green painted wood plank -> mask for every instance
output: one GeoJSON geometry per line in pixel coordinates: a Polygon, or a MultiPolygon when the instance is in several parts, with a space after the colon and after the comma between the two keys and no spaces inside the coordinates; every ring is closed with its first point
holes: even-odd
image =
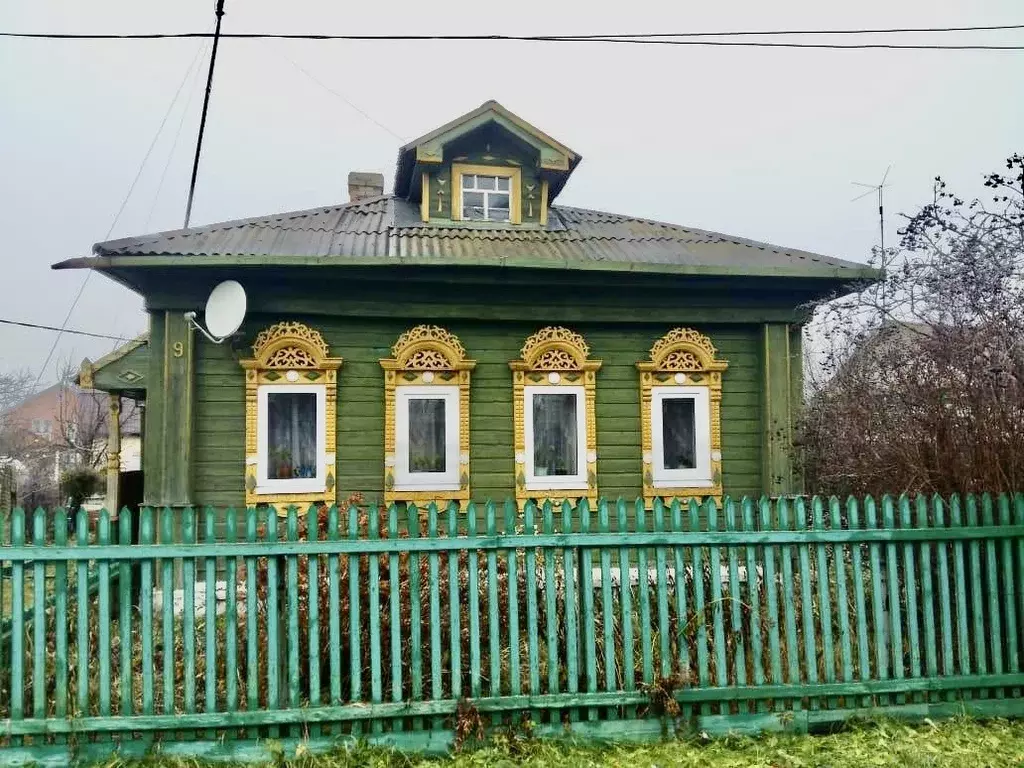
{"type": "MultiPolygon", "coordinates": [[[[673,564],[675,571],[674,591],[676,615],[674,638],[676,645],[676,663],[678,671],[686,679],[692,680],[690,664],[689,643],[689,632],[690,626],[687,609],[687,586],[688,582],[685,559],[685,548],[677,545],[673,550],[673,564]]],[[[670,520],[671,530],[675,532],[684,532],[682,505],[677,497],[670,505],[670,520]]],[[[692,717],[692,711],[688,708],[681,713],[686,721],[692,717]]]]}
{"type": "MultiPolygon", "coordinates": [[[[245,606],[247,682],[246,688],[247,710],[252,711],[259,707],[258,693],[259,689],[258,676],[258,648],[257,644],[258,634],[257,591],[254,587],[257,577],[257,559],[253,556],[246,556],[244,560],[246,572],[246,597],[245,606]]],[[[258,521],[256,508],[248,507],[245,512],[246,540],[254,543],[257,539],[258,521]]]]}
{"type": "MultiPolygon", "coordinates": [[[[780,635],[780,619],[776,570],[777,552],[775,546],[769,545],[763,548],[764,576],[767,610],[769,659],[771,682],[776,685],[783,684],[782,657],[780,635]]],[[[771,502],[763,495],[758,502],[761,529],[767,529],[773,526],[771,502]]],[[[775,701],[773,706],[778,711],[784,704],[780,701],[775,701]]]]}
{"type": "MultiPolygon", "coordinates": [[[[319,556],[314,555],[307,558],[307,581],[305,598],[308,602],[307,615],[308,673],[308,700],[311,707],[319,706],[321,700],[320,693],[321,686],[320,677],[320,591],[319,556]]],[[[320,537],[319,509],[317,505],[310,505],[306,514],[306,540],[316,543],[320,537]]],[[[313,724],[309,730],[309,738],[317,738],[322,734],[319,725],[313,724]]]]}
{"type": "MultiPolygon", "coordinates": [[[[563,613],[566,629],[566,664],[567,692],[574,694],[579,691],[579,649],[580,643],[578,617],[577,582],[578,575],[576,553],[572,548],[564,548],[562,555],[562,561],[564,592],[564,608],[563,613]]],[[[567,499],[562,505],[562,531],[573,531],[573,508],[567,499]]],[[[575,709],[569,709],[569,721],[579,720],[579,712],[575,709]]]]}
{"type": "MultiPolygon", "coordinates": [[[[582,626],[582,646],[587,692],[594,692],[598,691],[597,674],[597,650],[593,574],[593,557],[591,548],[587,547],[580,550],[579,577],[581,596],[580,622],[582,626]]],[[[585,499],[581,499],[576,511],[580,521],[580,531],[587,534],[591,533],[591,512],[589,502],[585,499]]],[[[598,712],[596,708],[591,708],[587,710],[587,720],[597,720],[598,712]]]]}
{"type": "MultiPolygon", "coordinates": [[[[1024,583],[1017,585],[1017,576],[1014,568],[1013,549],[1012,542],[1008,539],[1003,541],[1001,550],[1003,607],[1005,619],[1005,628],[1007,667],[1010,673],[1020,672],[1019,639],[1020,628],[1018,621],[1016,591],[1024,588],[1024,583]]],[[[1010,497],[1003,492],[998,498],[999,525],[1009,525],[1011,521],[1010,497]]],[[[1022,694],[1019,688],[1010,692],[1013,697],[1018,697],[1022,694]]],[[[1024,570],[1024,558],[1017,567],[1024,570]]]]}
{"type": "MultiPolygon", "coordinates": [[[[372,703],[377,704],[383,702],[382,667],[382,641],[380,623],[380,558],[372,555],[368,558],[367,581],[368,602],[367,615],[369,626],[370,690],[372,703]]],[[[380,524],[381,510],[373,504],[369,509],[367,538],[372,540],[380,538],[380,524]]],[[[379,733],[383,731],[383,723],[378,719],[374,719],[371,724],[372,732],[379,733]]]]}
{"type": "MultiPolygon", "coordinates": [[[[630,551],[628,547],[623,546],[618,551],[620,612],[620,621],[622,636],[622,660],[623,666],[621,687],[628,692],[635,690],[636,684],[634,631],[633,626],[633,602],[632,597],[630,551]]],[[[627,503],[620,497],[616,503],[616,523],[618,535],[624,539],[629,530],[627,503]]],[[[625,708],[626,717],[635,716],[635,709],[625,708]]]]}
{"type": "MultiPolygon", "coordinates": [[[[918,615],[916,560],[913,545],[906,544],[901,546],[903,553],[903,595],[906,607],[906,643],[909,659],[909,676],[914,677],[921,677],[921,659],[920,648],[921,640],[918,615]]],[[[900,526],[904,528],[912,527],[910,499],[904,494],[899,497],[899,512],[900,526]]]]}
{"type": "MultiPolygon", "coordinates": [[[[160,584],[162,607],[161,611],[162,651],[163,660],[162,677],[163,688],[162,697],[162,713],[171,714],[176,711],[175,696],[175,654],[166,650],[175,648],[174,639],[175,630],[173,612],[174,570],[174,561],[164,556],[161,560],[160,584]]],[[[174,541],[173,512],[170,507],[163,507],[160,513],[160,543],[170,543],[174,541]]],[[[250,583],[256,583],[254,577],[250,583]]],[[[80,576],[80,582],[85,580],[80,576]]]]}
{"type": "MultiPolygon", "coordinates": [[[[490,687],[490,696],[499,696],[501,688],[501,652],[499,631],[501,607],[498,602],[498,587],[497,554],[495,550],[489,550],[486,557],[487,569],[488,649],[490,687]]],[[[488,536],[496,536],[496,511],[494,502],[488,501],[485,506],[485,518],[486,532],[488,536]]],[[[492,723],[496,725],[500,723],[500,716],[496,715],[492,723]]]]}
{"type": "MultiPolygon", "coordinates": [[[[442,683],[442,657],[440,596],[439,591],[440,581],[439,556],[435,551],[428,556],[429,590],[430,636],[431,699],[444,699],[442,683]]],[[[428,505],[428,537],[435,540],[438,536],[438,511],[436,503],[432,502],[428,505]]],[[[435,720],[432,727],[437,728],[443,727],[443,721],[435,720]]]]}
{"type": "MultiPolygon", "coordinates": [[[[140,622],[139,626],[142,681],[142,714],[147,715],[155,715],[154,674],[154,660],[153,645],[155,629],[153,611],[153,600],[155,560],[143,560],[140,566],[140,622]]],[[[154,510],[147,505],[140,510],[139,539],[142,547],[147,548],[153,545],[156,539],[156,530],[154,520],[154,510]]]]}
{"type": "MultiPolygon", "coordinates": [[[[703,552],[701,546],[693,546],[691,550],[694,593],[694,605],[693,620],[696,624],[696,649],[698,686],[703,687],[710,687],[709,649],[704,586],[704,569],[702,561],[703,552]]],[[[700,520],[701,511],[698,502],[692,498],[689,503],[689,519],[691,532],[699,531],[701,527],[700,520]]],[[[709,715],[711,711],[709,704],[701,704],[701,715],[709,715]]]]}
{"type": "MultiPolygon", "coordinates": [[[[400,555],[392,552],[389,556],[389,590],[391,674],[391,701],[401,701],[403,697],[403,663],[401,624],[400,555]]],[[[389,538],[395,539],[399,537],[398,514],[397,504],[390,504],[388,510],[388,521],[387,530],[389,538]]],[[[392,724],[393,730],[400,731],[403,726],[401,719],[397,719],[392,724]]]]}
{"type": "MultiPolygon", "coordinates": [[[[900,595],[900,585],[898,552],[895,543],[888,543],[885,550],[886,574],[886,584],[888,591],[887,611],[889,622],[889,640],[891,656],[892,674],[895,679],[902,679],[905,675],[905,664],[902,627],[902,613],[900,595]]],[[[895,505],[891,496],[885,495],[882,500],[883,510],[883,523],[886,530],[896,530],[895,505]]],[[[900,695],[895,699],[898,704],[905,704],[905,697],[900,695]]]]}
{"type": "Polygon", "coordinates": [[[470,696],[475,699],[482,696],[479,599],[479,556],[475,548],[477,529],[477,506],[471,501],[467,506],[467,545],[471,546],[467,559],[467,587],[470,653],[470,696]]]}
{"type": "MultiPolygon", "coordinates": [[[[746,656],[742,611],[743,601],[739,582],[738,551],[736,547],[728,547],[727,552],[727,562],[729,585],[730,628],[734,652],[733,659],[733,674],[735,685],[745,685],[747,681],[746,656]]],[[[727,496],[724,501],[725,523],[726,529],[732,531],[736,530],[737,522],[736,502],[727,496]]]]}
{"type": "MultiPolygon", "coordinates": [[[[451,696],[456,699],[463,697],[461,645],[461,615],[462,605],[460,595],[459,563],[460,553],[449,552],[447,560],[449,584],[450,668],[450,686],[451,696]]],[[[447,509],[448,513],[448,537],[459,537],[459,508],[455,502],[449,502],[447,509]]]]}
{"type": "MultiPolygon", "coordinates": [[[[854,588],[855,613],[858,659],[857,678],[862,681],[871,679],[869,635],[870,615],[867,608],[865,589],[865,573],[862,556],[862,546],[854,543],[851,547],[851,578],[854,588]]],[[[858,500],[851,496],[846,503],[848,523],[850,530],[857,530],[861,529],[860,507],[858,500]]],[[[863,699],[862,706],[871,705],[870,699],[863,699]]]]}
{"type": "MultiPolygon", "coordinates": [[[[833,550],[833,564],[836,589],[836,609],[838,618],[841,672],[843,681],[853,681],[853,662],[852,639],[849,612],[849,598],[847,588],[846,547],[836,544],[833,550]]],[[[837,497],[833,496],[829,498],[829,523],[833,530],[842,529],[841,504],[837,497]]]]}
{"type": "MultiPolygon", "coordinates": [[[[1014,521],[1018,524],[1024,523],[1024,494],[1014,493],[1012,501],[1014,521]]],[[[1024,584],[1018,584],[1017,595],[1018,600],[1017,607],[1017,615],[1020,621],[1022,630],[1024,630],[1024,584]]],[[[1016,564],[1018,575],[1024,568],[1024,537],[1019,537],[1016,542],[1016,564]]],[[[1024,653],[1024,639],[1021,640],[1020,652],[1024,653]]],[[[1021,666],[1024,667],[1024,660],[1021,660],[1021,666]]]]}
{"type": "MultiPolygon", "coordinates": [[[[361,578],[360,558],[356,556],[349,556],[347,562],[349,581],[349,661],[350,699],[357,702],[362,700],[362,672],[360,600],[362,582],[361,578]]],[[[354,504],[347,509],[347,523],[348,539],[353,540],[359,539],[359,510],[354,504]]],[[[352,735],[361,735],[361,727],[353,726],[352,735]]]]}
{"type": "MultiPolygon", "coordinates": [[[[281,699],[279,687],[282,653],[280,645],[280,635],[282,614],[279,603],[279,572],[278,557],[268,556],[266,568],[266,633],[267,655],[266,684],[266,709],[277,710],[281,708],[281,699]]],[[[278,511],[270,505],[265,512],[265,542],[273,544],[278,538],[278,511]]],[[[268,729],[268,737],[277,738],[281,734],[276,727],[268,729]]]]}
{"type": "MultiPolygon", "coordinates": [[[[423,699],[422,621],[420,556],[412,553],[409,558],[410,630],[410,679],[412,700],[418,701],[423,699]]],[[[419,509],[411,503],[407,508],[407,522],[409,538],[420,537],[421,529],[419,509]]],[[[423,720],[413,720],[413,730],[422,730],[423,720]]]]}
{"type": "MultiPolygon", "coordinates": [[[[827,545],[817,544],[815,548],[816,552],[816,569],[814,576],[817,586],[818,609],[821,637],[821,664],[825,682],[831,683],[836,681],[836,664],[832,617],[832,606],[829,573],[827,545]]],[[[824,501],[815,495],[812,500],[812,508],[813,528],[824,531],[824,501]]],[[[838,703],[834,698],[828,701],[829,708],[834,708],[838,703]]]]}
{"type": "MultiPolygon", "coordinates": [[[[32,631],[33,639],[32,683],[33,717],[45,717],[47,704],[46,689],[47,678],[46,669],[46,606],[47,605],[45,563],[37,562],[32,565],[33,577],[32,631]]],[[[34,544],[45,543],[46,530],[45,519],[45,511],[40,507],[34,511],[32,531],[34,544]]]]}
{"type": "MultiPolygon", "coordinates": [[[[327,561],[328,575],[329,635],[328,653],[330,674],[330,699],[332,707],[339,705],[342,699],[341,682],[342,675],[341,660],[341,610],[340,606],[341,592],[340,559],[339,555],[328,555],[327,561]]],[[[327,532],[329,541],[336,542],[341,538],[339,509],[337,505],[331,505],[328,511],[327,532]]]]}
{"type": "MultiPolygon", "coordinates": [[[[724,599],[722,589],[722,575],[721,546],[714,545],[709,548],[710,580],[712,603],[713,637],[717,684],[724,687],[729,684],[728,665],[724,618],[724,599]]],[[[713,531],[717,530],[719,513],[718,506],[712,498],[705,503],[705,508],[708,530],[713,531]]],[[[727,714],[728,707],[724,704],[720,713],[727,714]]]]}
{"type": "MultiPolygon", "coordinates": [[[[531,546],[527,546],[524,557],[527,615],[526,621],[527,629],[528,655],[527,660],[529,680],[529,688],[531,696],[541,695],[539,623],[537,592],[537,550],[531,546]]],[[[524,510],[524,531],[526,535],[534,535],[537,531],[537,509],[534,501],[527,501],[524,510]]],[[[540,711],[533,711],[532,722],[540,723],[540,711]]]]}
{"type": "MultiPolygon", "coordinates": [[[[66,561],[55,563],[54,572],[54,693],[54,718],[61,719],[68,716],[68,681],[69,677],[68,626],[70,619],[68,608],[68,565],[66,561]]],[[[68,537],[68,518],[65,508],[58,508],[53,518],[53,540],[56,545],[66,545],[68,537]]],[[[0,669],[4,665],[0,660],[0,669]]]]}
{"type": "MultiPolygon", "coordinates": [[[[875,678],[884,680],[889,678],[886,612],[884,598],[881,546],[876,542],[869,545],[869,554],[871,573],[871,586],[873,617],[873,638],[875,645],[875,678]]],[[[866,526],[873,529],[878,527],[878,517],[877,506],[874,499],[869,496],[864,501],[866,526]]],[[[889,704],[888,696],[878,703],[884,705],[889,704]]]]}
{"type": "MultiPolygon", "coordinates": [[[[10,719],[15,722],[24,719],[24,691],[25,677],[24,666],[25,656],[24,641],[25,633],[24,618],[25,610],[24,601],[25,589],[24,564],[16,561],[12,563],[11,594],[11,618],[12,624],[11,637],[10,672],[10,719]]],[[[11,511],[11,542],[13,546],[23,545],[25,541],[25,511],[19,507],[11,511]]],[[[84,685],[86,692],[85,703],[79,708],[83,714],[88,713],[88,681],[86,676],[79,675],[86,678],[84,685]]],[[[88,663],[83,658],[85,651],[79,651],[79,671],[88,669],[88,663]]],[[[79,596],[87,579],[80,578],[79,596]]],[[[20,739],[15,739],[13,743],[18,746],[22,743],[20,739]]],[[[83,535],[79,541],[87,540],[83,535]]],[[[79,689],[81,699],[82,682],[79,689]]],[[[83,621],[80,615],[79,624],[83,621]]]]}
{"type": "MultiPolygon", "coordinates": [[[[787,666],[787,682],[791,685],[798,685],[801,681],[799,653],[796,613],[797,605],[793,567],[793,556],[791,546],[781,546],[780,555],[782,567],[782,595],[785,608],[785,635],[787,666]]],[[[778,499],[777,504],[779,525],[781,529],[790,529],[791,523],[789,501],[784,497],[778,499]]],[[[792,709],[797,710],[801,709],[801,703],[795,699],[791,704],[792,709]]]]}
{"type": "MultiPolygon", "coordinates": [[[[646,685],[654,682],[652,637],[651,628],[650,585],[648,561],[646,548],[640,547],[636,550],[637,568],[637,591],[640,610],[639,618],[642,667],[642,680],[646,685]]],[[[646,513],[642,500],[636,500],[634,511],[634,523],[636,532],[644,532],[646,524],[646,513]]]]}
{"type": "MultiPolygon", "coordinates": [[[[818,666],[817,635],[814,618],[815,609],[813,583],[814,577],[811,571],[809,545],[800,543],[797,548],[800,573],[802,633],[804,652],[805,673],[807,682],[812,684],[818,682],[818,666]]],[[[808,512],[804,497],[797,497],[794,503],[794,522],[796,531],[808,529],[808,512]]],[[[821,706],[817,698],[809,700],[809,708],[815,710],[821,706]]]]}
{"type": "MultiPolygon", "coordinates": [[[[665,679],[672,674],[671,631],[669,620],[669,612],[667,566],[667,549],[663,546],[658,546],[655,550],[656,596],[658,620],[658,655],[660,675],[665,679]]],[[[665,511],[664,504],[661,498],[656,498],[653,507],[653,521],[654,531],[660,533],[665,530],[665,511]]],[[[584,574],[588,573],[585,567],[584,574]]]]}
{"type": "MultiPolygon", "coordinates": [[[[956,597],[957,643],[958,667],[961,675],[968,675],[972,674],[971,661],[971,653],[968,624],[967,599],[967,580],[964,555],[964,545],[961,540],[954,538],[953,543],[954,572],[956,597]]],[[[955,493],[950,499],[950,524],[951,534],[955,537],[956,531],[963,523],[962,502],[955,493]]],[[[966,693],[964,698],[973,698],[973,693],[966,693]]]]}
{"type": "MultiPolygon", "coordinates": [[[[225,614],[225,627],[226,635],[224,651],[225,697],[225,706],[228,711],[234,711],[239,708],[238,671],[238,558],[228,557],[225,562],[225,589],[226,593],[225,614]]],[[[238,517],[236,508],[232,507],[225,511],[225,541],[230,543],[238,540],[238,517]]]]}
{"type": "MultiPolygon", "coordinates": [[[[287,705],[292,708],[299,706],[300,696],[300,655],[299,640],[300,634],[298,613],[299,609],[298,560],[297,556],[287,556],[284,561],[285,571],[284,578],[286,634],[284,651],[287,661],[287,705]]],[[[298,541],[298,508],[294,505],[289,505],[286,512],[285,535],[288,541],[298,541]]],[[[294,728],[289,730],[289,736],[296,738],[301,734],[294,728]]]]}
{"type": "MultiPolygon", "coordinates": [[[[515,696],[522,692],[521,670],[521,659],[519,616],[518,569],[518,551],[514,548],[510,548],[507,553],[507,567],[508,599],[507,615],[509,627],[509,665],[510,693],[515,696]]],[[[516,533],[517,508],[514,500],[507,499],[504,506],[504,534],[516,533]]]]}
{"type": "MultiPolygon", "coordinates": [[[[543,552],[544,569],[545,619],[548,680],[548,694],[558,694],[560,661],[558,645],[558,613],[556,601],[556,583],[555,554],[553,550],[543,552]]],[[[554,515],[552,501],[546,500],[543,504],[543,519],[544,533],[551,536],[554,532],[554,515]]],[[[551,712],[552,725],[560,721],[558,712],[551,712]]]]}
{"type": "MultiPolygon", "coordinates": [[[[186,714],[196,713],[196,665],[195,598],[196,560],[192,558],[184,558],[181,565],[182,571],[183,610],[182,617],[184,705],[186,714]]],[[[185,546],[194,545],[197,540],[195,510],[192,506],[182,509],[182,541],[185,546]]]]}
{"type": "MultiPolygon", "coordinates": [[[[102,559],[97,564],[99,580],[97,603],[98,626],[97,631],[98,673],[98,710],[101,717],[111,715],[111,659],[110,560],[102,559]]],[[[111,543],[111,527],[109,513],[106,509],[101,509],[99,515],[97,540],[99,545],[107,545],[111,543]]]]}
{"type": "MultiPolygon", "coordinates": [[[[937,579],[939,590],[939,602],[942,654],[942,674],[948,676],[955,675],[954,653],[953,614],[954,605],[948,566],[949,548],[945,541],[936,546],[937,579]]],[[[931,500],[934,526],[938,529],[945,529],[945,502],[937,493],[931,500]]]]}
{"type": "MultiPolygon", "coordinates": [[[[1000,584],[995,541],[990,539],[985,542],[984,555],[986,579],[985,585],[988,597],[986,632],[990,641],[990,654],[992,670],[996,675],[1004,671],[1002,646],[1005,639],[1002,627],[1000,597],[1006,588],[1000,584]]],[[[981,497],[982,521],[984,525],[990,526],[995,524],[994,504],[990,494],[986,493],[981,497]]],[[[995,693],[996,698],[1003,698],[1004,692],[998,689],[995,693]]]]}
{"type": "MultiPolygon", "coordinates": [[[[204,707],[207,712],[217,712],[217,641],[216,636],[217,626],[216,609],[217,605],[216,590],[217,566],[216,558],[208,557],[204,559],[205,617],[204,627],[205,639],[205,676],[204,707]]],[[[215,514],[215,509],[207,507],[204,514],[205,536],[207,542],[212,543],[217,540],[215,514]]],[[[207,738],[216,738],[213,732],[206,734],[207,738]]]]}
{"type": "MultiPolygon", "coordinates": [[[[757,552],[754,546],[747,546],[745,552],[747,598],[749,607],[750,651],[754,684],[761,685],[766,683],[763,662],[763,629],[761,609],[762,603],[759,588],[760,581],[763,576],[763,569],[758,566],[757,552]]],[[[754,502],[750,497],[744,497],[741,502],[740,526],[743,531],[754,531],[754,502]]],[[[757,711],[765,711],[765,702],[758,702],[757,711]]]]}
{"type": "MultiPolygon", "coordinates": [[[[938,638],[935,621],[933,574],[932,545],[923,541],[919,546],[917,563],[919,568],[918,575],[921,587],[922,622],[924,653],[924,674],[929,677],[938,676],[938,638]]],[[[915,512],[914,519],[918,528],[929,528],[929,513],[927,497],[919,493],[915,500],[915,512]]]]}
{"type": "MultiPolygon", "coordinates": [[[[133,658],[132,625],[132,571],[131,562],[121,561],[118,567],[118,615],[120,651],[120,714],[131,714],[133,706],[133,676],[132,672],[133,658]]],[[[119,511],[118,526],[118,544],[122,546],[130,546],[132,541],[132,512],[125,506],[119,511]]]]}
{"type": "MultiPolygon", "coordinates": [[[[988,670],[988,662],[986,650],[987,640],[984,611],[985,601],[982,577],[981,542],[974,540],[969,545],[970,594],[971,604],[972,630],[975,670],[978,674],[986,674],[988,670]]],[[[966,519],[969,526],[979,525],[978,498],[973,493],[966,496],[966,519]]],[[[989,691],[982,690],[977,694],[981,699],[989,698],[989,691]]]]}
{"type": "MultiPolygon", "coordinates": [[[[613,598],[611,562],[612,550],[608,547],[602,547],[599,554],[601,573],[601,617],[604,664],[604,690],[615,691],[618,686],[616,672],[615,616],[613,598]]],[[[608,533],[610,529],[610,514],[607,500],[601,499],[598,504],[598,530],[602,533],[608,533]]],[[[608,712],[605,716],[613,717],[616,712],[608,712]]]]}

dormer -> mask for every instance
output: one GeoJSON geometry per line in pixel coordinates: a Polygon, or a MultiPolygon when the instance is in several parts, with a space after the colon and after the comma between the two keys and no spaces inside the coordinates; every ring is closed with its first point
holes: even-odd
{"type": "Polygon", "coordinates": [[[581,159],[579,155],[492,100],[475,110],[405,145],[400,150],[394,188],[396,195],[419,205],[422,221],[437,224],[489,227],[546,226],[548,207],[558,194],[581,159]]]}

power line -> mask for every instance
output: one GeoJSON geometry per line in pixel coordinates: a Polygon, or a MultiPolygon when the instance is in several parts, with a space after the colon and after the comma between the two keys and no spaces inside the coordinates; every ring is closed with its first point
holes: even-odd
{"type": "Polygon", "coordinates": [[[102,334],[66,328],[12,320],[0,318],[0,324],[3,324],[28,328],[54,331],[60,334],[70,334],[103,339],[120,340],[124,337],[106,334],[102,334]]]}

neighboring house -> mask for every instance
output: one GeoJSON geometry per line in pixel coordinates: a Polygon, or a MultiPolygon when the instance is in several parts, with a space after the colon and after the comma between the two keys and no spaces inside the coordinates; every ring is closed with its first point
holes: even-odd
{"type": "MultiPolygon", "coordinates": [[[[555,204],[581,156],[493,101],[401,147],[391,195],[379,174],[350,174],[350,202],[99,243],[92,258],[71,259],[54,268],[92,268],[144,296],[151,332],[113,360],[90,365],[94,387],[145,398],[145,500],[154,505],[230,505],[343,501],[356,492],[373,501],[418,502],[496,499],[679,498],[801,491],[789,446],[794,410],[801,397],[801,333],[806,303],[878,275],[861,264],[678,225],[555,204]],[[211,289],[226,278],[243,283],[250,312],[236,337],[219,346],[192,330],[184,312],[202,309],[211,289]]],[[[657,163],[657,149],[646,148],[642,162],[657,163]]]]}

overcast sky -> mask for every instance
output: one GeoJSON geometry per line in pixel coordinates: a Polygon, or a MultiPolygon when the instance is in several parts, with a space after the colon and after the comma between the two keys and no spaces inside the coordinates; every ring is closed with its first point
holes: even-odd
{"type": "MultiPolygon", "coordinates": [[[[979,177],[1024,144],[1024,52],[832,51],[487,42],[295,42],[225,40],[220,49],[193,220],[197,224],[344,202],[349,170],[379,170],[390,181],[398,145],[494,98],[585,157],[558,202],[659,219],[862,261],[878,239],[877,212],[871,196],[855,202],[853,181],[873,182],[893,163],[886,199],[889,228],[931,196],[931,178],[940,173],[964,194],[980,191],[979,177]]],[[[1,39],[0,47],[0,318],[60,325],[86,273],[49,270],[53,262],[89,253],[92,243],[104,239],[177,90],[185,86],[110,237],[181,227],[209,43],[197,40],[66,42],[1,39]]],[[[692,3],[635,0],[625,3],[519,1],[512,3],[330,2],[326,0],[227,0],[224,32],[585,34],[757,29],[991,25],[1024,22],[1021,0],[867,0],[842,4],[807,1],[692,3]]],[[[6,0],[0,7],[0,29],[8,31],[137,32],[212,30],[214,0],[155,3],[126,0],[6,0]]],[[[89,278],[68,327],[131,337],[146,328],[140,298],[98,275],[89,278]]],[[[54,338],[52,333],[0,325],[0,369],[40,368],[54,338]]],[[[65,335],[42,381],[52,381],[58,361],[100,357],[115,343],[65,335]]],[[[946,34],[948,42],[1024,43],[1024,33],[946,34]]]]}

